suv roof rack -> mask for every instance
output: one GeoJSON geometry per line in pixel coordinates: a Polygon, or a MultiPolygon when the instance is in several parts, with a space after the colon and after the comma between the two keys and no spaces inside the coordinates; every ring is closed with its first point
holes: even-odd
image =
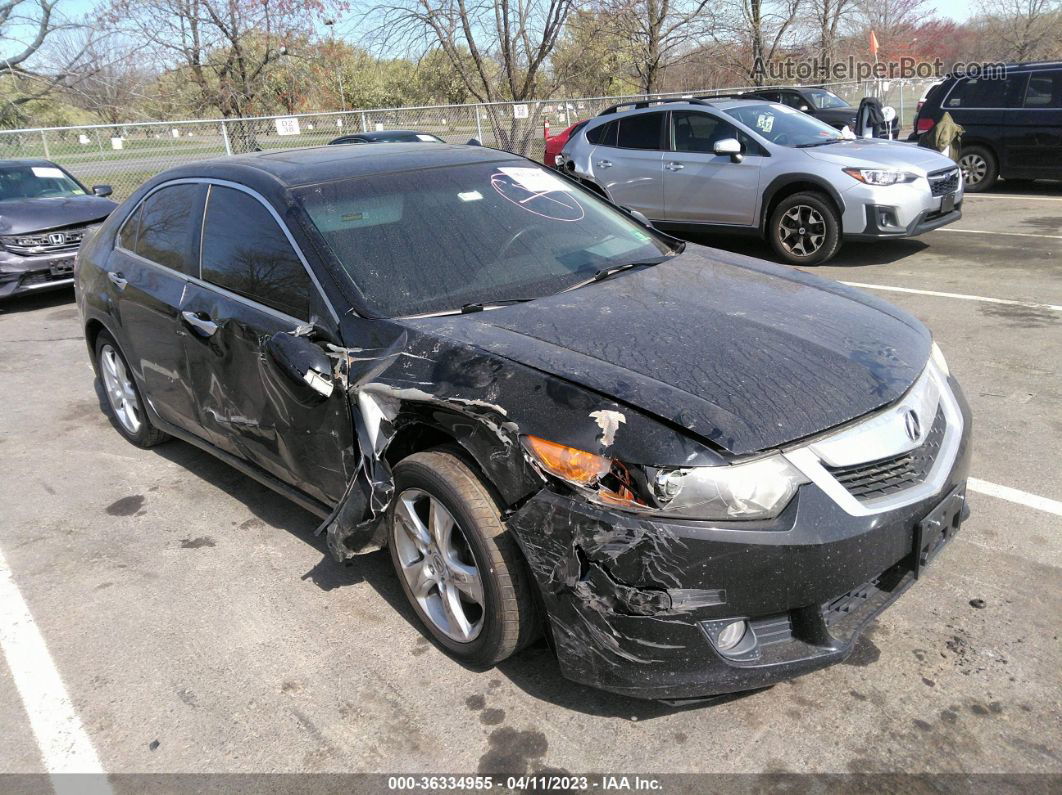
{"type": "Polygon", "coordinates": [[[710,103],[696,97],[680,97],[676,98],[669,98],[641,100],[619,103],[607,108],[597,115],[602,116],[612,114],[617,112],[621,109],[643,109],[655,104],[674,103],[678,102],[680,103],[709,105],[710,103]]]}

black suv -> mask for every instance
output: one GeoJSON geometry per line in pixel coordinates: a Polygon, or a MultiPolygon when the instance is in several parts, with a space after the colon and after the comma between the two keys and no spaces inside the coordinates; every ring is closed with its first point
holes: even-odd
{"type": "Polygon", "coordinates": [[[1062,61],[1007,65],[1000,73],[979,77],[949,77],[930,91],[916,118],[914,137],[929,132],[946,111],[965,131],[962,139],[960,161],[967,191],[978,192],[989,188],[999,179],[1062,179],[1062,61]]]}
{"type": "MultiPolygon", "coordinates": [[[[743,93],[742,97],[762,99],[786,105],[812,116],[837,129],[841,129],[846,126],[854,132],[858,107],[851,104],[827,89],[818,87],[772,87],[743,93]]],[[[894,139],[899,131],[899,119],[892,120],[894,139]]]]}

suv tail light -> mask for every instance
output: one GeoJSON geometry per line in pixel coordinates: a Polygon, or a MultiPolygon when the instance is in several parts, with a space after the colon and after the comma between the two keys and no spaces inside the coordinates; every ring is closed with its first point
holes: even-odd
{"type": "Polygon", "coordinates": [[[930,131],[935,125],[935,121],[930,118],[918,118],[916,126],[916,133],[921,134],[930,131]]]}

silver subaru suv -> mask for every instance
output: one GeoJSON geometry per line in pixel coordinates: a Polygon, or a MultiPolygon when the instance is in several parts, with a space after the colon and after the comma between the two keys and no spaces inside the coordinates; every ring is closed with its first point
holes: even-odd
{"type": "Polygon", "coordinates": [[[908,143],[878,139],[852,139],[824,123],[787,106],[764,101],[725,98],[638,102],[614,106],[590,121],[569,140],[558,157],[557,165],[618,205],[641,213],[664,230],[750,232],[767,238],[781,259],[795,265],[815,265],[833,257],[843,241],[911,237],[959,220],[963,195],[962,175],[954,162],[940,153],[908,143]]]}

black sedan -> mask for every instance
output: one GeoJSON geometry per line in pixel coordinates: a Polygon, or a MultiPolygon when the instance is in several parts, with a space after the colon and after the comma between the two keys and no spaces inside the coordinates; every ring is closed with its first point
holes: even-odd
{"type": "Polygon", "coordinates": [[[0,299],[20,293],[69,286],[73,280],[74,257],[85,235],[105,219],[117,205],[105,197],[111,194],[110,186],[98,185],[90,190],[57,164],[44,160],[0,160],[0,299]]]}
{"type": "Polygon", "coordinates": [[[182,166],[151,179],[108,220],[80,254],[76,293],[89,348],[117,431],[141,448],[175,437],[199,446],[315,512],[337,562],[387,546],[403,591],[432,639],[462,661],[480,666],[497,664],[546,631],[568,678],[632,696],[677,699],[756,688],[845,659],[862,628],[905,590],[960,527],[970,448],[969,409],[928,331],[915,317],[848,287],[765,262],[679,242],[532,161],[491,149],[433,144],[390,144],[340,152],[330,147],[250,155],[182,166]]]}
{"type": "MultiPolygon", "coordinates": [[[[815,87],[770,87],[747,92],[741,96],[751,98],[757,98],[784,104],[814,117],[840,130],[846,126],[854,132],[858,108],[827,89],[815,87]]],[[[894,118],[891,123],[893,130],[893,139],[899,134],[899,120],[894,118]]]]}
{"type": "Polygon", "coordinates": [[[329,145],[370,143],[445,143],[442,139],[432,134],[410,130],[379,130],[341,136],[329,141],[329,145]]]}

